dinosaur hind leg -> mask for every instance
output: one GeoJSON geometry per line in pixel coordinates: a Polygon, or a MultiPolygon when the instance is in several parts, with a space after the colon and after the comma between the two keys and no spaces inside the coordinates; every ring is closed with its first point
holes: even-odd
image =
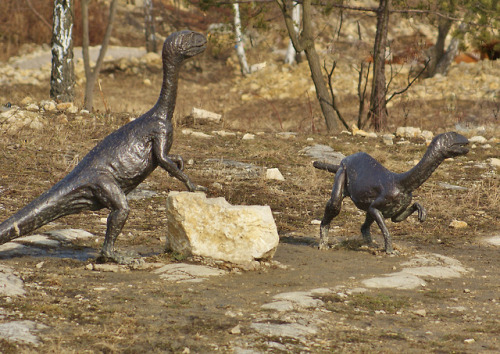
{"type": "Polygon", "coordinates": [[[371,238],[370,228],[373,223],[375,220],[368,212],[366,215],[365,221],[361,227],[361,231],[364,241],[369,245],[373,243],[372,236],[371,238]]]}
{"type": "Polygon", "coordinates": [[[372,205],[368,210],[369,215],[377,222],[377,224],[381,230],[384,238],[385,248],[385,252],[389,254],[390,254],[394,253],[391,236],[388,230],[383,217],[382,213],[372,205]]]}
{"type": "Polygon", "coordinates": [[[125,224],[129,214],[129,208],[126,195],[116,183],[111,178],[102,178],[99,180],[97,197],[103,205],[110,209],[110,212],[107,219],[107,228],[104,242],[98,260],[104,262],[109,261],[113,261],[117,263],[124,264],[131,263],[132,259],[128,257],[118,254],[114,249],[114,244],[123,227],[125,224]]]}
{"type": "Polygon", "coordinates": [[[342,165],[337,172],[335,176],[334,184],[332,190],[331,197],[327,203],[325,209],[324,215],[321,222],[320,227],[320,236],[319,249],[328,249],[329,237],[328,239],[329,226],[331,222],[339,213],[341,209],[343,197],[345,196],[344,191],[346,179],[346,174],[342,165]]]}

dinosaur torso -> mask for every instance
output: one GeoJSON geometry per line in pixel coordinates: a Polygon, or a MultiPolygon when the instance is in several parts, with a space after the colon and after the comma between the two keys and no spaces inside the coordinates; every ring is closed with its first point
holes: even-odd
{"type": "Polygon", "coordinates": [[[344,191],[345,196],[349,196],[356,206],[360,209],[366,211],[375,202],[378,208],[386,219],[399,214],[409,206],[412,200],[412,195],[411,191],[406,190],[398,184],[398,175],[388,170],[372,157],[366,153],[361,152],[348,156],[342,160],[341,165],[345,171],[346,175],[346,187],[344,191]]]}

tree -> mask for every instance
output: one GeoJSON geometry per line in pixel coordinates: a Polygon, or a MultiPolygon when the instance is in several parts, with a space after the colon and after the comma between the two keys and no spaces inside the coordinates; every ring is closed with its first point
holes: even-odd
{"type": "Polygon", "coordinates": [[[319,57],[315,49],[312,21],[311,9],[312,10],[311,0],[302,0],[302,32],[296,33],[294,26],[295,23],[292,16],[293,8],[293,0],[276,0],[282,12],[285,22],[287,30],[296,52],[304,51],[310,68],[311,74],[316,90],[316,94],[320,104],[321,109],[325,119],[327,130],[330,131],[337,129],[337,121],[338,117],[333,107],[333,102],[324,79],[322,73],[319,57]]]}
{"type": "Polygon", "coordinates": [[[86,110],[91,111],[93,107],[93,95],[95,83],[99,74],[107,49],[111,35],[115,15],[117,6],[117,0],[112,0],[110,4],[108,22],[106,30],[96,63],[93,69],[90,67],[89,46],[89,27],[88,4],[90,0],[81,0],[82,18],[83,38],[82,49],[86,79],[85,90],[84,107],[86,110]]]}
{"type": "Polygon", "coordinates": [[[156,52],[157,48],[155,28],[155,24],[153,12],[153,4],[152,0],[144,0],[143,6],[144,8],[145,24],[145,28],[146,48],[147,52],[156,52]]]}
{"type": "Polygon", "coordinates": [[[241,28],[241,20],[239,8],[239,4],[237,2],[233,3],[234,19],[234,24],[236,47],[237,56],[240,64],[240,68],[243,75],[247,75],[250,74],[250,69],[248,65],[244,48],[244,41],[241,28]]]}
{"type": "Polygon", "coordinates": [[[390,10],[390,0],[380,0],[378,9],[377,10],[377,27],[373,53],[373,75],[372,86],[368,116],[375,130],[379,131],[386,125],[387,121],[386,95],[387,91],[385,73],[385,65],[388,27],[390,10]]]}
{"type": "MultiPolygon", "coordinates": [[[[287,64],[293,64],[300,61],[300,53],[296,51],[291,40],[290,39],[284,61],[287,64]]],[[[292,19],[294,23],[294,28],[296,35],[298,35],[300,28],[301,9],[301,5],[297,2],[295,2],[292,12],[292,19]]]]}
{"type": "Polygon", "coordinates": [[[57,101],[66,102],[71,102],[74,98],[74,82],[75,84],[73,53],[73,40],[72,36],[74,20],[73,0],[54,0],[53,22],[52,31],[52,65],[50,83],[50,97],[57,101]]]}

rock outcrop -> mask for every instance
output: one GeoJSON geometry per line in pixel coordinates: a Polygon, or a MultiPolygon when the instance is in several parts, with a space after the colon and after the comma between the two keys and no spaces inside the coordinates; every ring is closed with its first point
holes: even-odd
{"type": "Polygon", "coordinates": [[[230,204],[223,198],[206,198],[205,193],[175,192],[170,192],[167,199],[167,225],[166,250],[180,253],[187,256],[193,255],[212,258],[238,264],[246,264],[258,260],[268,260],[273,257],[279,242],[279,238],[271,210],[269,206],[234,206],[230,204]]]}

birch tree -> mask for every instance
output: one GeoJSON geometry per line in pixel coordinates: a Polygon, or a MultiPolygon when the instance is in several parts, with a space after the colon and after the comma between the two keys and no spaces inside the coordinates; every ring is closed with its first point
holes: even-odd
{"type": "Polygon", "coordinates": [[[143,6],[144,10],[145,22],[145,28],[146,48],[147,52],[156,52],[157,50],[156,36],[155,27],[154,15],[153,10],[153,4],[152,0],[144,0],[143,6]]]}
{"type": "Polygon", "coordinates": [[[89,0],[81,0],[82,18],[83,37],[82,52],[83,56],[86,80],[85,89],[84,108],[89,111],[91,111],[93,107],[93,95],[95,83],[99,74],[107,49],[111,35],[113,23],[116,12],[117,0],[112,0],[110,4],[108,22],[106,30],[101,47],[98,58],[93,69],[90,67],[89,46],[89,27],[88,6],[89,0]]]}
{"type": "MultiPolygon", "coordinates": [[[[301,11],[301,5],[297,2],[295,2],[292,12],[292,18],[295,35],[299,34],[300,27],[301,11]]],[[[297,62],[300,55],[300,53],[296,51],[291,40],[289,40],[289,44],[285,56],[284,62],[287,64],[293,64],[297,62]]]]}
{"type": "Polygon", "coordinates": [[[50,83],[50,97],[61,102],[71,102],[74,98],[74,82],[75,84],[73,53],[73,40],[72,36],[74,20],[73,0],[54,0],[53,20],[51,46],[52,58],[52,65],[50,83]]]}
{"type": "Polygon", "coordinates": [[[241,71],[244,76],[250,74],[250,69],[247,62],[244,46],[244,39],[242,34],[241,17],[240,18],[239,3],[233,3],[234,19],[235,40],[236,44],[235,43],[237,55],[239,62],[241,71]]]}

